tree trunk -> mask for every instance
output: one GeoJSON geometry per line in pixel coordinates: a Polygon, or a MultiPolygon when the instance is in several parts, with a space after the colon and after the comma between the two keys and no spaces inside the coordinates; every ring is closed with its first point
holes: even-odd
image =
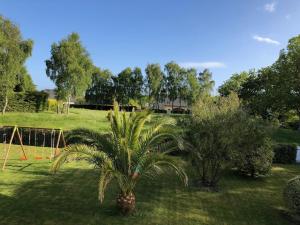
{"type": "Polygon", "coordinates": [[[8,103],[8,98],[9,97],[5,96],[5,101],[4,106],[2,111],[2,115],[4,115],[5,114],[8,103]]]}
{"type": "Polygon", "coordinates": [[[123,215],[128,215],[132,213],[134,211],[135,207],[135,196],[132,192],[128,194],[122,193],[120,193],[117,199],[117,206],[119,210],[120,210],[123,215]]]}
{"type": "Polygon", "coordinates": [[[180,108],[181,110],[181,95],[179,99],[180,108]]]}
{"type": "Polygon", "coordinates": [[[57,99],[57,104],[56,109],[58,115],[59,113],[59,101],[57,99]]]}
{"type": "Polygon", "coordinates": [[[67,114],[69,114],[70,104],[71,100],[71,96],[68,97],[67,110],[67,114]]]}

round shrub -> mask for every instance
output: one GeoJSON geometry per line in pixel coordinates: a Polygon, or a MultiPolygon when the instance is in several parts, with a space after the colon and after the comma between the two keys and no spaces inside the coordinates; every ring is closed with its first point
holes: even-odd
{"type": "Polygon", "coordinates": [[[287,206],[292,212],[297,214],[300,215],[300,176],[298,176],[294,178],[290,180],[289,180],[283,192],[284,200],[287,206]]]}
{"type": "Polygon", "coordinates": [[[272,165],[273,154],[272,143],[267,137],[263,142],[258,144],[259,145],[252,144],[248,146],[244,149],[247,151],[240,152],[236,165],[239,171],[243,174],[253,177],[261,175],[265,175],[269,173],[271,171],[272,165]]]}
{"type": "Polygon", "coordinates": [[[265,123],[259,119],[249,117],[245,118],[242,129],[240,130],[239,135],[236,142],[237,142],[235,160],[235,164],[238,170],[241,174],[253,177],[264,175],[268,174],[271,170],[272,166],[273,156],[274,156],[272,142],[270,138],[269,139],[271,129],[270,125],[265,123]]]}

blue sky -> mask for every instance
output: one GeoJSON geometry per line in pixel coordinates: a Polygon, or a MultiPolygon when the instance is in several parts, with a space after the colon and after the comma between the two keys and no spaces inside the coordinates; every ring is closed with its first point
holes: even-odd
{"type": "Polygon", "coordinates": [[[159,63],[163,65],[169,61],[174,60],[184,66],[194,66],[201,70],[205,67],[210,67],[217,87],[233,73],[269,65],[277,58],[279,50],[286,47],[288,39],[300,33],[300,0],[183,0],[111,0],[107,1],[95,0],[0,0],[0,13],[15,22],[20,28],[24,37],[34,39],[34,48],[32,56],[27,62],[28,69],[39,89],[50,88],[54,87],[53,83],[46,77],[44,61],[50,57],[50,48],[52,43],[60,40],[72,32],[78,32],[84,45],[90,54],[94,64],[102,68],[109,68],[113,73],[117,73],[126,67],[140,66],[143,70],[148,63],[159,63]]]}

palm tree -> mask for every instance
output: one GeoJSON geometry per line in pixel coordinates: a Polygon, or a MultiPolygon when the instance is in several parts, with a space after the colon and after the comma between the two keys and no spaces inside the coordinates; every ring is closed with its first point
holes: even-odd
{"type": "Polygon", "coordinates": [[[115,102],[113,111],[109,112],[108,117],[111,127],[111,132],[105,135],[86,129],[79,129],[74,131],[69,137],[69,142],[73,143],[66,148],[53,162],[51,170],[55,173],[71,154],[72,155],[83,157],[96,165],[100,172],[99,181],[99,199],[102,204],[105,191],[110,182],[114,179],[116,180],[119,188],[119,194],[117,198],[117,205],[123,214],[130,214],[135,208],[135,198],[134,189],[140,177],[143,176],[150,178],[154,178],[168,169],[173,169],[180,178],[187,184],[187,177],[183,169],[179,164],[177,160],[172,157],[168,153],[182,147],[182,143],[174,128],[175,122],[173,118],[166,118],[151,125],[145,127],[145,123],[150,121],[151,116],[151,112],[131,113],[128,117],[128,114],[119,111],[119,105],[115,102]]]}

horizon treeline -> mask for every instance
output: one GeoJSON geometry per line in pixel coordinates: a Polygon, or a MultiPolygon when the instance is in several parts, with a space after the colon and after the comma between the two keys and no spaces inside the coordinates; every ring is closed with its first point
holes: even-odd
{"type": "MultiPolygon", "coordinates": [[[[121,105],[130,105],[149,106],[158,109],[159,103],[167,100],[173,106],[174,101],[190,106],[200,97],[211,95],[215,83],[212,79],[212,73],[207,69],[198,71],[194,68],[183,68],[173,60],[164,65],[153,63],[148,64],[144,71],[139,67],[126,67],[119,74],[114,74],[109,70],[95,65],[92,61],[88,52],[81,42],[79,34],[72,33],[60,41],[52,44],[50,51],[50,58],[45,60],[46,74],[54,83],[56,87],[56,99],[61,103],[66,102],[70,103],[71,99],[96,104],[111,104],[113,100],[117,100],[121,105]]],[[[282,49],[277,60],[271,65],[263,68],[235,73],[218,88],[220,96],[227,96],[232,92],[237,93],[242,102],[243,107],[247,108],[251,113],[265,117],[281,118],[291,111],[300,117],[300,35],[290,38],[286,49],[282,49]]],[[[3,114],[10,105],[11,100],[16,99],[16,93],[34,92],[36,89],[31,77],[26,68],[25,62],[31,55],[34,42],[30,39],[23,39],[19,27],[4,17],[0,15],[0,41],[2,49],[0,53],[0,90],[0,105],[3,114]]]]}

